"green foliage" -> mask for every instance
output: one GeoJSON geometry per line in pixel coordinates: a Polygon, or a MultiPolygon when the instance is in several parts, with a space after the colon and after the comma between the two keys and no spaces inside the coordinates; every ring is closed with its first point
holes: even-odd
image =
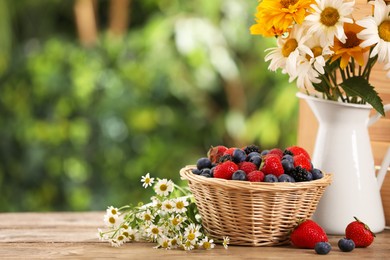
{"type": "Polygon", "coordinates": [[[71,18],[71,4],[50,3],[48,9],[43,8],[49,1],[21,1],[33,12],[42,8],[46,11],[31,24],[27,24],[23,4],[7,1],[12,13],[11,21],[22,28],[12,36],[15,43],[10,52],[11,56],[0,76],[0,211],[103,210],[108,205],[123,205],[144,200],[152,195],[140,188],[140,178],[148,172],[157,177],[171,179],[180,184],[179,171],[182,166],[195,163],[197,158],[205,155],[210,145],[223,144],[233,146],[255,143],[265,148],[290,145],[295,142],[297,105],[294,86],[288,84],[287,77],[269,72],[263,58],[265,49],[275,43],[249,35],[248,29],[253,20],[252,16],[256,3],[249,4],[245,1],[202,1],[202,5],[191,1],[175,1],[150,0],[134,2],[144,13],[135,14],[136,23],[121,40],[101,32],[98,44],[91,48],[81,47],[68,23],[56,23],[57,28],[39,26],[50,21],[54,14],[62,13],[65,21],[71,18]]]}

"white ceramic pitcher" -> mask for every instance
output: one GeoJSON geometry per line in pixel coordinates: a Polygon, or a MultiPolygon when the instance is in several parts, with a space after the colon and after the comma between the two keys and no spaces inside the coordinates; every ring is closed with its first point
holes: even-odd
{"type": "MultiPolygon", "coordinates": [[[[315,146],[312,158],[313,166],[333,175],[333,180],[331,184],[325,191],[313,216],[314,220],[323,227],[328,234],[344,235],[347,224],[353,221],[355,216],[368,225],[374,233],[382,231],[386,225],[380,192],[380,188],[390,163],[390,147],[376,177],[373,157],[368,130],[369,126],[375,123],[381,115],[369,116],[372,106],[366,105],[350,104],[326,100],[309,96],[298,92],[298,97],[306,101],[314,113],[319,123],[315,146]]],[[[390,104],[385,106],[386,111],[390,109],[390,104]]]]}

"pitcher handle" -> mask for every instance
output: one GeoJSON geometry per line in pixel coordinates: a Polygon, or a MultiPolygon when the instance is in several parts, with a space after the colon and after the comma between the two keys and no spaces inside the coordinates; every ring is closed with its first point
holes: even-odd
{"type": "MultiPolygon", "coordinates": [[[[370,126],[372,125],[379,120],[382,116],[380,113],[376,112],[376,114],[370,117],[367,125],[370,126]]],[[[385,106],[384,104],[384,110],[385,112],[389,110],[390,110],[390,104],[386,104],[385,106]]]]}
{"type": "Polygon", "coordinates": [[[379,170],[377,176],[377,182],[380,189],[382,185],[386,174],[389,169],[390,165],[390,146],[387,151],[386,155],[385,155],[379,170]]]}

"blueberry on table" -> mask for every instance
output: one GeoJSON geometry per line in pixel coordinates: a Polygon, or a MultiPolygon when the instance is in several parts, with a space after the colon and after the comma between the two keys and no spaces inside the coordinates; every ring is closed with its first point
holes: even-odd
{"type": "Polygon", "coordinates": [[[329,242],[320,242],[316,243],[314,248],[316,253],[321,255],[325,255],[329,253],[331,249],[331,246],[329,242]]]}
{"type": "Polygon", "coordinates": [[[340,250],[344,252],[348,252],[352,251],[355,247],[355,244],[353,240],[351,239],[345,238],[341,238],[338,242],[338,246],[340,250]]]}

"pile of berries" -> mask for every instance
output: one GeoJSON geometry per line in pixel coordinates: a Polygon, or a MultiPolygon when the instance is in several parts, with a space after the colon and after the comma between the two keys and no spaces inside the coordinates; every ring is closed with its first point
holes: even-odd
{"type": "Polygon", "coordinates": [[[196,164],[196,168],[192,170],[193,173],[201,176],[208,177],[220,178],[228,180],[235,180],[255,182],[299,182],[315,180],[323,177],[322,171],[313,167],[310,156],[304,148],[297,146],[290,146],[283,150],[276,148],[261,151],[259,147],[255,145],[250,145],[243,148],[238,148],[234,147],[230,148],[221,145],[209,148],[207,156],[199,159],[196,164]]]}

